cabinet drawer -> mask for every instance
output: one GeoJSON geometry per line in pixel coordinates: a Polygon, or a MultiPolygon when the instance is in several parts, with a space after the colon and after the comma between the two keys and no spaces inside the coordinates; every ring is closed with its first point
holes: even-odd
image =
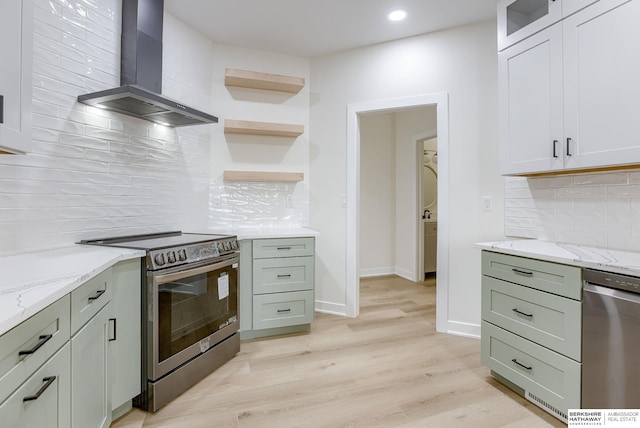
{"type": "Polygon", "coordinates": [[[314,316],[314,291],[297,291],[297,292],[257,295],[253,296],[253,330],[282,327],[304,324],[310,324],[314,316]]]}
{"type": "Polygon", "coordinates": [[[69,340],[70,334],[70,301],[67,295],[26,320],[0,337],[0,403],[27,379],[39,367],[69,340]]]}
{"type": "Polygon", "coordinates": [[[581,301],[582,286],[581,277],[581,269],[577,267],[514,256],[486,251],[482,251],[482,274],[507,281],[581,301]]]}
{"type": "Polygon", "coordinates": [[[293,238],[271,239],[261,239],[253,241],[253,258],[295,257],[298,256],[314,256],[314,238],[310,237],[305,238],[293,238]]]}
{"type": "Polygon", "coordinates": [[[0,419],[3,427],[12,428],[35,427],[42,428],[67,427],[71,426],[70,415],[71,404],[70,395],[70,355],[69,344],[67,344],[61,349],[28,379],[8,398],[0,406],[0,419]],[[38,398],[24,401],[25,397],[39,394],[38,398]]]}
{"type": "Polygon", "coordinates": [[[580,408],[581,378],[581,364],[486,322],[482,321],[481,350],[482,362],[491,369],[502,376],[560,411],[566,415],[569,408],[580,408]]]}
{"type": "Polygon", "coordinates": [[[577,301],[488,277],[482,276],[482,315],[483,319],[514,333],[567,356],[577,361],[581,361],[581,328],[582,322],[581,303],[577,301]]]}
{"type": "Polygon", "coordinates": [[[312,290],[314,287],[314,256],[308,256],[306,257],[299,257],[268,259],[257,259],[253,261],[253,294],[258,294],[306,290],[312,290]]]}
{"type": "Polygon", "coordinates": [[[73,335],[103,307],[111,300],[112,289],[111,282],[112,270],[109,268],[88,281],[73,291],[71,293],[71,335],[73,335]]]}

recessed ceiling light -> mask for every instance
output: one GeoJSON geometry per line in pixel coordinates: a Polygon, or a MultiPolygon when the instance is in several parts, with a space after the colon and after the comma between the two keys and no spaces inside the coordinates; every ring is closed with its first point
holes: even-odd
{"type": "Polygon", "coordinates": [[[395,10],[388,14],[388,19],[392,21],[400,21],[405,19],[407,15],[407,12],[403,10],[395,10]]]}

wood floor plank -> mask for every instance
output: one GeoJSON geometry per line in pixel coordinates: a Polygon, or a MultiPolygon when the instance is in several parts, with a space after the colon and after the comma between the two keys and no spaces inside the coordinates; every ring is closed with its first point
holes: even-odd
{"type": "Polygon", "coordinates": [[[435,280],[433,276],[423,283],[414,283],[395,276],[362,279],[360,291],[361,315],[355,319],[317,313],[311,332],[243,341],[238,355],[155,414],[134,410],[112,424],[113,428],[190,427],[224,428],[353,427],[381,428],[468,427],[565,427],[562,423],[494,380],[480,361],[480,342],[474,339],[437,333],[435,329],[435,280]]]}

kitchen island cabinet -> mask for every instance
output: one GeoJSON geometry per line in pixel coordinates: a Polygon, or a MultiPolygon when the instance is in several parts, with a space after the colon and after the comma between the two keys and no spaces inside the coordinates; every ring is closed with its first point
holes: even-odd
{"type": "Polygon", "coordinates": [[[240,276],[241,280],[240,291],[240,337],[244,339],[305,331],[309,331],[314,314],[315,237],[295,237],[246,240],[240,240],[240,276]]]}
{"type": "Polygon", "coordinates": [[[636,101],[640,85],[640,77],[636,71],[640,68],[640,53],[633,44],[640,38],[640,28],[635,24],[640,18],[640,3],[629,0],[602,0],[594,2],[564,2],[571,14],[563,14],[563,19],[522,39],[499,53],[499,131],[501,150],[501,172],[506,175],[525,175],[563,171],[590,170],[640,164],[640,147],[635,136],[640,132],[640,123],[634,119],[640,113],[636,101]]]}

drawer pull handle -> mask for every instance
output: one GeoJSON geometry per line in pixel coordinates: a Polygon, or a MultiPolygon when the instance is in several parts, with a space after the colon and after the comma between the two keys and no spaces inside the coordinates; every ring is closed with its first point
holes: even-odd
{"type": "Polygon", "coordinates": [[[108,339],[110,341],[116,341],[117,339],[117,322],[116,318],[110,318],[109,321],[110,323],[113,322],[113,337],[108,339]]]}
{"type": "Polygon", "coordinates": [[[279,251],[286,250],[291,250],[291,247],[289,246],[285,246],[287,247],[277,247],[278,252],[279,251]]]}
{"type": "Polygon", "coordinates": [[[284,313],[291,312],[291,309],[278,309],[277,312],[280,313],[284,313]]]}
{"type": "Polygon", "coordinates": [[[56,379],[56,376],[51,376],[43,378],[43,382],[45,382],[45,384],[33,395],[27,396],[23,398],[23,402],[37,400],[45,391],[56,379]]]}
{"type": "Polygon", "coordinates": [[[45,335],[41,335],[39,336],[39,340],[33,348],[28,350],[23,350],[19,351],[18,355],[20,356],[25,355],[30,355],[34,353],[48,341],[52,338],[52,334],[49,334],[45,335]]]}
{"type": "Polygon", "coordinates": [[[88,298],[88,301],[91,302],[100,298],[102,294],[104,294],[106,290],[97,290],[95,295],[88,298]]]}
{"type": "Polygon", "coordinates": [[[517,274],[520,275],[524,276],[531,277],[533,276],[533,272],[529,271],[524,271],[516,268],[512,268],[512,271],[517,274]]]}
{"type": "Polygon", "coordinates": [[[514,358],[512,361],[513,362],[519,366],[527,370],[532,370],[532,368],[531,366],[527,366],[517,361],[518,360],[514,358]]]}
{"type": "Polygon", "coordinates": [[[291,278],[291,274],[280,274],[276,276],[279,278],[291,278]]]}
{"type": "Polygon", "coordinates": [[[515,308],[511,310],[520,315],[531,318],[533,317],[533,314],[528,314],[521,311],[516,308],[515,308]]]}

